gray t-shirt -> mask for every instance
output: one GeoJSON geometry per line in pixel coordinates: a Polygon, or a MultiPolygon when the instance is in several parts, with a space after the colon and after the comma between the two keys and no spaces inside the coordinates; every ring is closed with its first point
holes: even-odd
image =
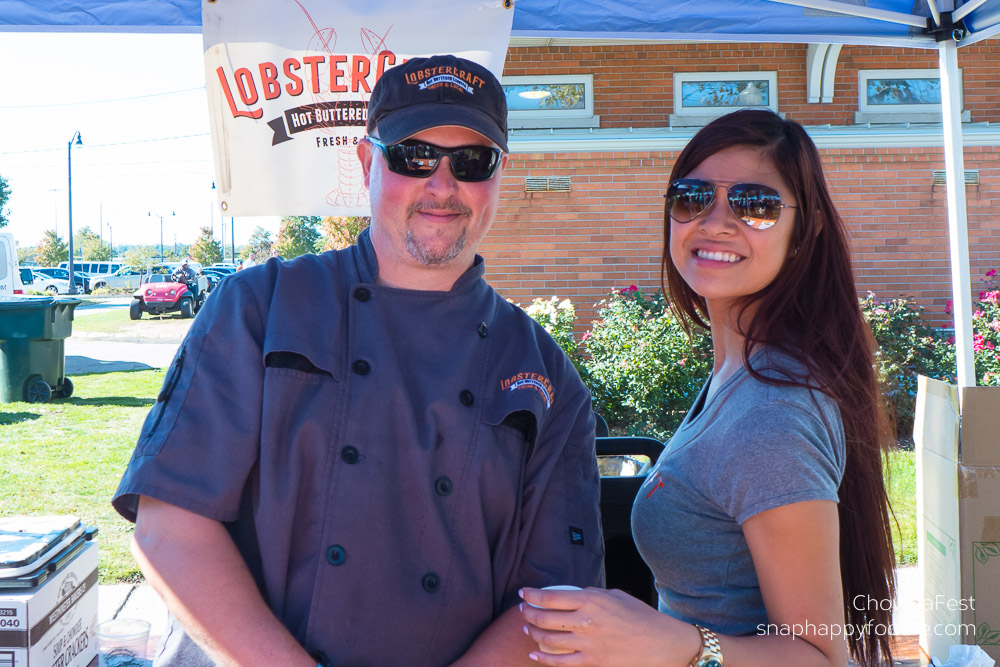
{"type": "MultiPolygon", "coordinates": [[[[650,472],[633,505],[632,524],[636,545],[655,576],[660,611],[689,623],[698,622],[718,632],[731,635],[757,634],[759,625],[768,622],[753,562],[740,525],[762,511],[798,502],[814,500],[837,500],[845,462],[845,441],[838,406],[831,397],[805,388],[769,385],[756,380],[744,368],[728,379],[710,399],[705,400],[708,384],[650,472]]],[[[788,356],[767,349],[752,355],[751,366],[770,377],[800,376],[804,369],[788,356]]]]}

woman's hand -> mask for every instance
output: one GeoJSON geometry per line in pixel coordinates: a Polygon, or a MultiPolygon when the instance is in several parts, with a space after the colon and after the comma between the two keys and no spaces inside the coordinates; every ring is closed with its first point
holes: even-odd
{"type": "Polygon", "coordinates": [[[663,614],[621,591],[590,588],[579,591],[558,591],[523,588],[520,593],[524,602],[519,606],[526,622],[525,631],[533,640],[546,647],[572,652],[555,654],[540,650],[532,651],[530,657],[543,665],[558,666],[632,667],[636,665],[672,667],[685,667],[700,650],[700,636],[694,627],[663,614]]]}

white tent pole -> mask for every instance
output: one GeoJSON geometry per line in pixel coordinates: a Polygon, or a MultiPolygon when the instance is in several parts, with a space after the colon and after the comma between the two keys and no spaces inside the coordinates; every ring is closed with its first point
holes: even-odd
{"type": "Polygon", "coordinates": [[[953,12],[953,21],[957,22],[986,2],[988,0],[971,0],[953,12]]]}
{"type": "Polygon", "coordinates": [[[935,1],[936,0],[927,0],[927,4],[932,16],[935,25],[940,26],[941,24],[941,18],[940,11],[935,1]]]}
{"type": "Polygon", "coordinates": [[[976,386],[976,381],[972,344],[973,332],[972,328],[971,293],[964,170],[964,157],[961,118],[961,101],[962,97],[957,58],[957,44],[950,39],[939,43],[939,63],[943,119],[944,152],[947,186],[947,206],[952,279],[952,295],[955,323],[955,335],[958,387],[976,386]]]}

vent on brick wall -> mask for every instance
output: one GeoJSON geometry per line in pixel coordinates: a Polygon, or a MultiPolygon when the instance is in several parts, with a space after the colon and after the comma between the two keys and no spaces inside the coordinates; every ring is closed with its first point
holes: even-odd
{"type": "Polygon", "coordinates": [[[566,192],[571,191],[571,182],[569,177],[529,177],[525,179],[525,192],[566,192]]]}
{"type": "MultiPolygon", "coordinates": [[[[964,182],[966,186],[979,186],[979,170],[965,170],[964,175],[964,182]]],[[[932,186],[945,185],[946,183],[946,170],[933,170],[932,186]]]]}

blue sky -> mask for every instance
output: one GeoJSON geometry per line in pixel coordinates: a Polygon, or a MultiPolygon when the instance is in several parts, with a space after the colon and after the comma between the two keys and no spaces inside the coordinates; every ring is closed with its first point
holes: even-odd
{"type": "MultiPolygon", "coordinates": [[[[4,33],[0,46],[0,62],[5,63],[4,80],[0,87],[0,173],[8,182],[13,193],[7,209],[8,227],[21,246],[35,245],[46,230],[55,228],[65,240],[68,216],[67,142],[79,130],[84,144],[72,148],[73,229],[88,226],[116,243],[160,243],[160,215],[164,215],[163,244],[194,242],[200,226],[212,225],[217,236],[221,233],[221,219],[212,188],[214,172],[206,102],[201,34],[4,33]]],[[[257,224],[276,233],[279,219],[273,217],[236,217],[236,244],[242,244],[257,224]]],[[[227,243],[231,218],[225,217],[227,243]]]]}

